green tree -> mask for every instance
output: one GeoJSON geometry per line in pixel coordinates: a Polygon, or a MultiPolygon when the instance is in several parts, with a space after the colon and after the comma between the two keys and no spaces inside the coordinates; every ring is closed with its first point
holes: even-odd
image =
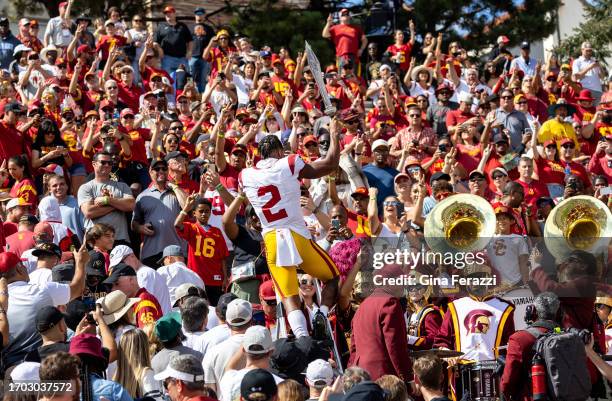
{"type": "Polygon", "coordinates": [[[565,54],[577,58],[580,54],[580,47],[582,42],[588,40],[593,47],[596,57],[603,63],[605,63],[605,58],[610,57],[612,53],[611,45],[612,41],[612,0],[582,0],[581,2],[584,8],[585,21],[575,28],[573,35],[563,40],[555,50],[559,54],[565,54]]]}
{"type": "MultiPolygon", "coordinates": [[[[132,15],[136,13],[143,13],[146,9],[147,3],[154,10],[160,9],[164,0],[151,0],[147,1],[137,0],[78,0],[73,4],[71,14],[73,16],[83,13],[93,18],[107,15],[106,12],[111,6],[119,7],[123,15],[132,15]]],[[[50,17],[54,17],[58,15],[58,6],[63,0],[10,0],[18,14],[18,17],[30,15],[33,13],[46,10],[50,17]]]]}
{"type": "Polygon", "coordinates": [[[232,29],[236,32],[252,39],[254,46],[258,48],[264,45],[270,45],[276,52],[282,46],[288,46],[292,51],[292,57],[296,57],[297,52],[304,49],[304,40],[308,41],[320,60],[322,66],[333,61],[334,52],[330,42],[322,38],[321,33],[327,17],[326,13],[314,10],[299,10],[283,7],[278,0],[253,0],[244,8],[231,7],[234,17],[231,22],[232,29]]]}

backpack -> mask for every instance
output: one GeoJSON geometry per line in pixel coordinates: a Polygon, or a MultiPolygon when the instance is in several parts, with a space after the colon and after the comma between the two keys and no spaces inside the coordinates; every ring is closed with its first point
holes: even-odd
{"type": "Polygon", "coordinates": [[[591,387],[590,375],[587,366],[587,358],[584,348],[584,343],[577,331],[572,330],[559,332],[550,322],[539,321],[525,329],[537,339],[533,349],[544,361],[546,376],[546,388],[549,399],[553,401],[583,401],[589,398],[591,387]],[[542,333],[536,327],[548,328],[548,332],[542,333]]]}

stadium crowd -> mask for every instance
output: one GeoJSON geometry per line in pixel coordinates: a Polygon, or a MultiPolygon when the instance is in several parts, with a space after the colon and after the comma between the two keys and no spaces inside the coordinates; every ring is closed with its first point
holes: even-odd
{"type": "Polygon", "coordinates": [[[493,391],[491,399],[532,400],[536,389],[530,375],[539,338],[573,329],[581,332],[571,363],[543,392],[605,399],[610,396],[610,367],[601,356],[612,353],[612,297],[608,256],[577,250],[561,255],[543,245],[554,209],[575,197],[599,210],[598,236],[611,235],[612,80],[589,42],[582,43],[579,56],[553,55],[544,62],[530,57],[530,42],[521,42],[513,55],[508,37],[500,36],[487,55],[477,58],[459,42],[445,43],[443,33],[422,32],[412,21],[386,42],[370,42],[345,8],[321,23],[323,35],[335,49],[336,60],[318,72],[309,53],[287,48],[253,47],[257,40],[209,26],[204,8],[195,8],[193,21],[179,22],[172,4],[163,9],[165,20],[151,29],[140,14],[125,20],[117,7],[110,8],[106,20],[71,15],[74,0],[59,3],[59,16],[50,19],[43,34],[36,19],[20,18],[17,32],[11,32],[7,17],[0,18],[0,203],[0,331],[5,400],[46,400],[297,401],[310,400],[387,401],[468,399],[493,391]],[[460,268],[448,262],[420,263],[413,270],[394,263],[373,269],[374,254],[399,249],[435,251],[424,236],[446,235],[426,228],[445,219],[440,207],[448,199],[464,199],[486,215],[481,224],[495,228],[482,248],[485,262],[460,268]],[[496,286],[433,286],[423,277],[495,277],[496,286]],[[42,389],[37,393],[15,385],[28,381],[67,382],[65,391],[42,389]],[[416,280],[413,285],[374,286],[375,274],[394,279],[404,274],[416,280]],[[530,299],[527,310],[507,294],[514,289],[530,299]],[[563,374],[572,374],[573,388],[558,389],[563,374]],[[470,375],[490,374],[493,380],[472,380],[470,375]]]}

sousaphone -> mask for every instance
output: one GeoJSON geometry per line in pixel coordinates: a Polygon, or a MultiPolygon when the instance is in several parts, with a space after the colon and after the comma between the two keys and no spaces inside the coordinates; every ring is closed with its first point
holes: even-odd
{"type": "Polygon", "coordinates": [[[485,199],[479,196],[470,194],[457,194],[452,195],[438,203],[426,218],[424,229],[425,240],[432,250],[438,252],[470,252],[484,249],[495,232],[496,221],[494,209],[485,199]]]}
{"type": "Polygon", "coordinates": [[[546,221],[544,229],[544,235],[545,243],[550,253],[559,261],[563,259],[573,250],[582,250],[597,255],[603,253],[608,247],[612,233],[612,214],[607,206],[599,200],[591,196],[582,195],[569,198],[561,202],[553,208],[546,221]]]}

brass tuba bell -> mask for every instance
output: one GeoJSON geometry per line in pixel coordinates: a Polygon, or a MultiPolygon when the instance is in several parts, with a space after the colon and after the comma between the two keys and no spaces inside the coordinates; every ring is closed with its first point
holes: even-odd
{"type": "Polygon", "coordinates": [[[569,198],[561,202],[553,208],[545,223],[544,234],[546,246],[555,257],[563,257],[573,250],[581,250],[596,253],[602,252],[608,246],[612,232],[612,215],[607,205],[594,197],[581,195],[569,198]]]}
{"type": "Polygon", "coordinates": [[[491,205],[484,198],[470,194],[457,194],[452,195],[438,203],[427,217],[424,229],[425,239],[432,250],[440,252],[455,251],[475,251],[484,249],[495,232],[495,214],[491,205]]]}

